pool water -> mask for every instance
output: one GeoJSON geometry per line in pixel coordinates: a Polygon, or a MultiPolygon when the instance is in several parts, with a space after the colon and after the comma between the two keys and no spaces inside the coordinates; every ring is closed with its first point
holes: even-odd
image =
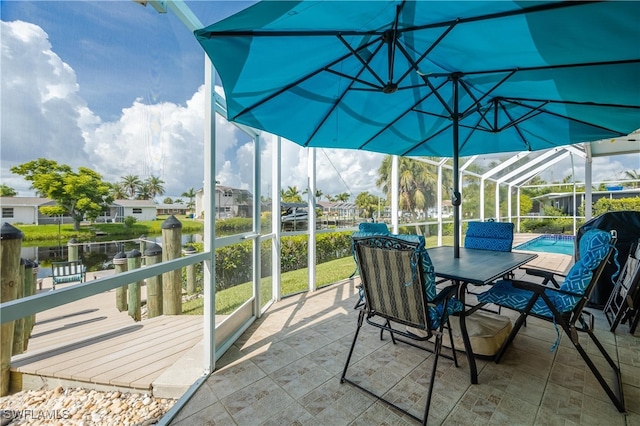
{"type": "Polygon", "coordinates": [[[556,235],[544,235],[514,247],[514,249],[540,252],[564,254],[574,256],[574,236],[556,235]]]}

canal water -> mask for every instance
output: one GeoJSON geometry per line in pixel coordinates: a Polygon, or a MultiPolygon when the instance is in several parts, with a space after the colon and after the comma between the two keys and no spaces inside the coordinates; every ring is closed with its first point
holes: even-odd
{"type": "MultiPolygon", "coordinates": [[[[136,240],[126,240],[122,241],[98,242],[86,242],[78,245],[78,254],[79,258],[87,268],[87,271],[96,271],[113,268],[112,261],[113,257],[121,251],[127,252],[133,249],[140,249],[140,243],[136,240]]],[[[38,278],[43,278],[51,276],[51,262],[68,260],[68,248],[66,244],[59,246],[21,247],[21,258],[25,259],[34,260],[39,264],[38,278]]],[[[204,240],[200,234],[186,234],[182,236],[182,244],[193,243],[199,243],[204,240]]],[[[153,242],[155,242],[161,245],[162,239],[161,235],[156,237],[146,237],[147,245],[153,242]]]]}

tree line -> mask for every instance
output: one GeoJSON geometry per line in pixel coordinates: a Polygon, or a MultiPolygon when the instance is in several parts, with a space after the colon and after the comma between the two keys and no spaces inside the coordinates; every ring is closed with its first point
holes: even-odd
{"type": "MultiPolygon", "coordinates": [[[[40,158],[10,168],[11,172],[22,177],[30,183],[37,196],[55,200],[57,205],[40,207],[40,212],[48,216],[68,215],[74,220],[74,229],[78,230],[82,220],[96,220],[115,199],[127,199],[150,200],[165,193],[164,182],[161,178],[152,175],[143,180],[137,175],[124,175],[119,182],[112,183],[105,181],[99,173],[87,167],[80,167],[76,170],[65,164],[61,164],[53,160],[40,158]]],[[[17,195],[17,191],[3,183],[0,187],[0,196],[7,197],[13,197],[17,195]]],[[[181,195],[188,198],[187,209],[195,207],[195,190],[191,188],[181,195]]],[[[169,197],[164,200],[174,203],[169,197]]]]}
{"type": "MultiPolygon", "coordinates": [[[[11,168],[11,172],[21,176],[31,183],[31,188],[40,196],[56,200],[57,206],[45,206],[40,209],[42,213],[51,216],[67,214],[72,217],[77,230],[82,219],[95,220],[114,199],[150,200],[165,194],[164,181],[160,178],[152,175],[143,180],[137,175],[123,175],[120,181],[113,183],[104,181],[99,173],[83,166],[74,171],[70,166],[51,160],[40,158],[11,168]]],[[[399,209],[412,215],[421,213],[426,216],[428,209],[437,206],[437,169],[435,165],[416,159],[399,157],[399,209]]],[[[367,191],[359,193],[353,201],[363,217],[380,217],[384,208],[389,206],[391,195],[392,157],[388,155],[384,157],[377,171],[376,185],[386,197],[378,196],[367,191]]],[[[558,183],[567,185],[550,187],[538,186],[548,183],[536,175],[521,192],[520,205],[521,214],[527,214],[532,208],[531,198],[551,192],[564,192],[572,190],[572,177],[568,176],[558,183]]],[[[472,175],[464,174],[463,181],[463,213],[470,218],[479,218],[480,190],[480,179],[472,175]]],[[[307,190],[302,191],[294,185],[280,191],[282,202],[302,202],[307,190]]],[[[495,212],[495,182],[485,180],[484,191],[485,211],[495,212]]],[[[348,202],[353,195],[345,191],[336,195],[324,194],[322,190],[316,190],[316,198],[325,197],[329,202],[348,202]]],[[[442,179],[442,191],[447,195],[452,184],[452,170],[444,169],[442,179]]],[[[196,189],[190,188],[180,195],[187,198],[186,209],[193,209],[195,205],[196,189]]],[[[507,215],[506,196],[507,188],[503,185],[500,190],[500,215],[507,215]]],[[[466,170],[479,174],[499,164],[494,161],[484,168],[472,163],[466,170]]],[[[17,196],[17,191],[4,184],[0,184],[0,196],[7,197],[17,196]]],[[[633,170],[624,172],[624,178],[640,181],[640,172],[633,170]]],[[[184,200],[167,197],[163,201],[167,204],[182,204],[184,200]]],[[[632,182],[631,187],[639,187],[639,182],[632,182]]],[[[519,165],[513,164],[512,169],[519,165]]]]}

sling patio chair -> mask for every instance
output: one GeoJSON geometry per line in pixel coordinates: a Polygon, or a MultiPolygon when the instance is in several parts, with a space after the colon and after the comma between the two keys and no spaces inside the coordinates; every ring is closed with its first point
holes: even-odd
{"type": "Polygon", "coordinates": [[[593,332],[594,324],[594,315],[584,309],[607,263],[611,261],[618,264],[614,254],[616,235],[615,231],[605,231],[597,229],[591,229],[584,234],[579,243],[579,257],[567,275],[559,289],[525,281],[510,280],[499,281],[488,290],[478,296],[479,303],[492,303],[516,311],[520,313],[511,332],[493,360],[498,363],[522,326],[528,315],[554,323],[558,336],[558,341],[553,345],[552,350],[556,347],[560,338],[558,326],[562,328],[606,393],[620,412],[625,411],[620,368],[606,351],[593,332]],[[613,390],[580,342],[577,332],[586,332],[614,373],[616,391],[613,390]]]}
{"type": "MultiPolygon", "coordinates": [[[[458,286],[448,286],[437,293],[434,269],[426,249],[424,237],[420,236],[369,234],[360,232],[353,235],[354,255],[360,272],[362,296],[354,308],[359,310],[356,330],[341,378],[341,383],[347,382],[391,406],[415,420],[426,425],[434,383],[438,357],[444,356],[453,360],[456,367],[458,366],[455,349],[450,357],[441,353],[443,330],[446,324],[448,329],[450,342],[453,348],[453,340],[449,325],[449,316],[463,310],[462,303],[454,297],[458,286]],[[361,328],[364,322],[380,329],[381,340],[385,331],[390,333],[392,343],[402,342],[409,345],[432,352],[434,356],[423,419],[415,415],[368,389],[357,380],[347,378],[347,373],[361,328]],[[435,342],[424,343],[433,337],[435,342]],[[412,334],[407,328],[418,331],[412,334]]],[[[356,363],[353,368],[362,367],[361,363],[356,363]]]]}

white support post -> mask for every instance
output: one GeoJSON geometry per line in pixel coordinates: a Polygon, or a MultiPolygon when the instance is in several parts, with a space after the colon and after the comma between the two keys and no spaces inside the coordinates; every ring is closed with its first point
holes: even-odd
{"type": "Polygon", "coordinates": [[[512,188],[513,188],[512,184],[508,184],[507,204],[507,221],[510,222],[512,221],[512,188]]]}
{"type": "Polygon", "coordinates": [[[215,190],[215,148],[216,144],[215,133],[215,116],[214,79],[215,71],[213,65],[207,55],[204,55],[205,71],[204,69],[205,81],[204,130],[204,174],[203,195],[205,200],[204,221],[204,251],[212,253],[210,258],[204,262],[204,311],[203,315],[204,341],[204,368],[205,374],[209,374],[215,370],[215,288],[216,284],[215,277],[215,212],[216,206],[214,194],[215,190]]]}
{"type": "Polygon", "coordinates": [[[253,276],[254,310],[257,319],[261,317],[261,307],[262,305],[260,284],[261,286],[261,194],[261,139],[258,134],[253,137],[254,143],[254,156],[253,179],[254,194],[253,197],[253,232],[256,236],[253,240],[252,244],[253,250],[253,276]]]}
{"type": "Polygon", "coordinates": [[[500,199],[499,192],[500,186],[499,182],[496,182],[495,195],[495,220],[500,223],[500,212],[499,207],[500,199]]]}
{"type": "Polygon", "coordinates": [[[574,161],[574,156],[572,151],[570,155],[572,175],[573,189],[572,187],[573,216],[573,235],[576,236],[576,229],[577,223],[576,218],[577,214],[576,201],[576,181],[574,161]]]}
{"type": "Polygon", "coordinates": [[[442,194],[443,166],[445,160],[443,160],[438,164],[437,173],[437,181],[438,179],[437,188],[437,220],[438,222],[437,245],[442,247],[442,201],[443,203],[442,194]]]}
{"type": "Polygon", "coordinates": [[[585,202],[584,200],[585,208],[585,221],[591,220],[592,216],[592,159],[591,152],[589,144],[584,144],[586,153],[585,160],[585,202]]]}
{"type": "Polygon", "coordinates": [[[281,297],[281,264],[281,247],[280,243],[281,239],[281,200],[280,196],[281,180],[281,137],[272,134],[272,191],[271,195],[272,201],[272,232],[274,236],[272,239],[272,288],[274,300],[280,301],[281,297]]]}
{"type": "Polygon", "coordinates": [[[308,248],[308,287],[309,291],[316,291],[316,209],[315,211],[316,203],[315,197],[316,189],[316,148],[308,148],[308,229],[309,233],[308,248]]]}
{"type": "Polygon", "coordinates": [[[516,232],[520,233],[521,215],[521,204],[520,200],[521,194],[521,189],[518,185],[517,190],[517,210],[516,215],[517,213],[517,219],[516,232]]]}
{"type": "Polygon", "coordinates": [[[398,219],[399,187],[399,163],[398,156],[394,155],[392,158],[392,167],[391,190],[391,219],[392,231],[397,234],[399,231],[398,219]]]}
{"type": "Polygon", "coordinates": [[[480,183],[479,194],[479,199],[480,207],[479,205],[480,216],[480,220],[483,221],[485,220],[485,209],[484,211],[485,195],[484,191],[485,183],[485,178],[481,177],[480,183]]]}

